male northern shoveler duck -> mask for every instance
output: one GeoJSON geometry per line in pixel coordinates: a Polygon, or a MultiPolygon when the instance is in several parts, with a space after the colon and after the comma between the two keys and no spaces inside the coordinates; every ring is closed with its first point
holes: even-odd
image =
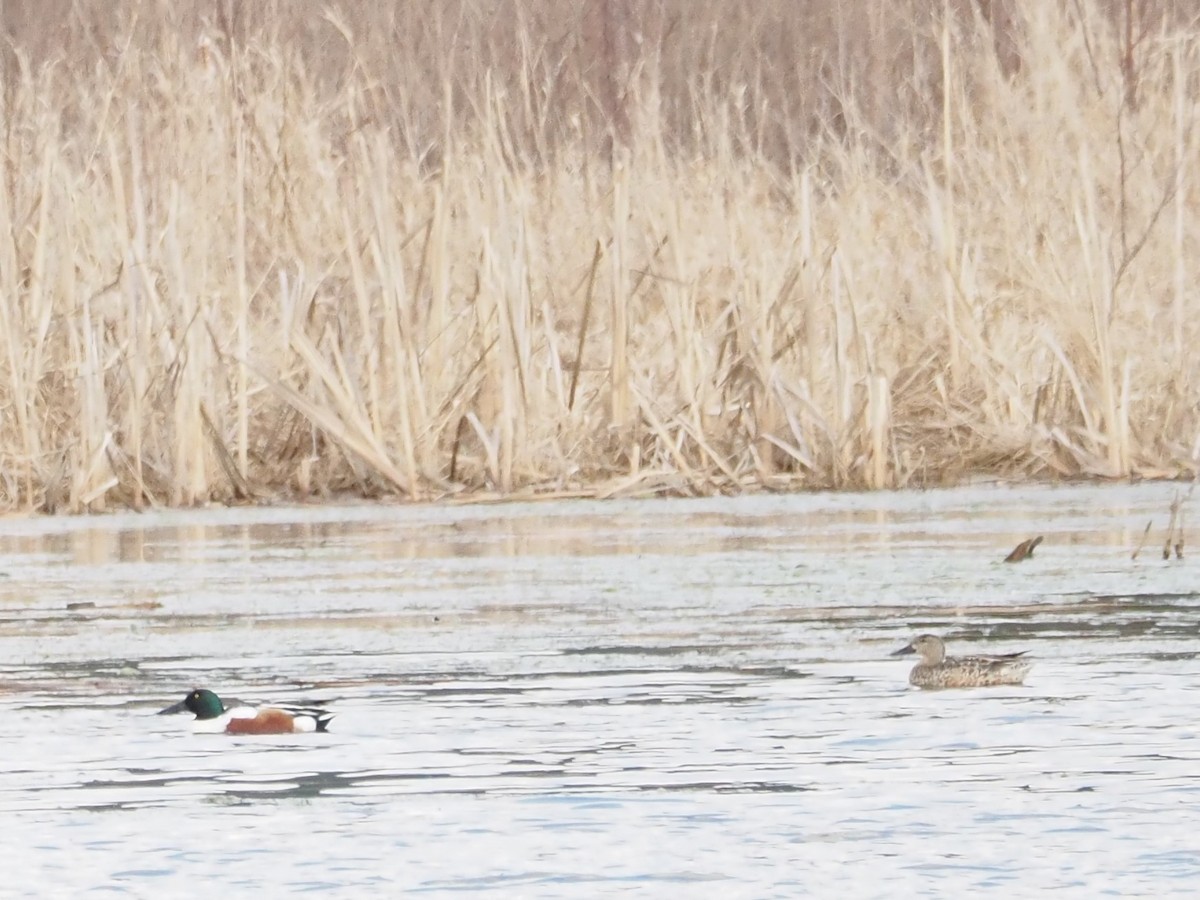
{"type": "Polygon", "coordinates": [[[195,716],[192,725],[194,731],[206,733],[249,734],[283,734],[326,731],[333,714],[319,708],[273,707],[256,708],[234,701],[228,707],[212,690],[194,689],[182,701],[160,711],[160,715],[191,711],[195,716]]]}
{"type": "Polygon", "coordinates": [[[890,655],[897,656],[917,653],[922,659],[910,672],[909,681],[912,685],[923,688],[958,688],[1021,684],[1033,663],[1020,659],[1026,651],[1008,654],[959,657],[947,657],[942,639],[928,633],[917,637],[909,644],[890,655]]]}

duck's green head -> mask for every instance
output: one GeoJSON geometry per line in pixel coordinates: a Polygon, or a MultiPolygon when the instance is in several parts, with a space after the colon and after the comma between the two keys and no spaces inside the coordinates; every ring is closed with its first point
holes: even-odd
{"type": "Polygon", "coordinates": [[[192,712],[198,719],[203,720],[217,718],[224,714],[225,710],[224,704],[216,694],[206,689],[194,689],[181,701],[165,709],[161,710],[159,714],[171,714],[186,711],[192,712]]]}

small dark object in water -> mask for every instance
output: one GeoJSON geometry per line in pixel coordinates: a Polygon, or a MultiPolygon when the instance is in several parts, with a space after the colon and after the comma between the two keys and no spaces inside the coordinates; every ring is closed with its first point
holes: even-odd
{"type": "Polygon", "coordinates": [[[70,602],[66,604],[66,611],[72,611],[91,609],[97,608],[95,602],[89,601],[79,601],[77,602],[70,602]]]}
{"type": "Polygon", "coordinates": [[[1019,562],[1031,557],[1035,548],[1043,541],[1043,536],[1039,536],[1024,541],[1018,544],[1004,560],[1006,562],[1019,562]]]}

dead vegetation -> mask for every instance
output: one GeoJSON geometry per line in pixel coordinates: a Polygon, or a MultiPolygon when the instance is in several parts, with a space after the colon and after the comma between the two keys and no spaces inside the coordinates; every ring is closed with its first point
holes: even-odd
{"type": "Polygon", "coordinates": [[[1194,173],[1200,33],[1185,4],[1096,1],[862,4],[672,0],[448,2],[225,2],[10,0],[0,14],[5,31],[0,162],[0,505],[70,511],[340,494],[413,498],[728,492],[816,487],[883,488],[948,483],[978,472],[1010,477],[1192,477],[1200,447],[1196,299],[1200,218],[1194,173]]]}

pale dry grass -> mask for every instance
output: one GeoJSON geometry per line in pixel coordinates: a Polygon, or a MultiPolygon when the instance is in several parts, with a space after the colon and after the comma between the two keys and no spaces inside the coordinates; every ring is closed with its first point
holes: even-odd
{"type": "Polygon", "coordinates": [[[1200,27],[1132,2],[956,3],[835,4],[671,2],[282,3],[210,4],[167,2],[22,4],[8,3],[0,168],[0,499],[9,508],[85,509],[352,493],[413,498],[723,492],[827,486],[876,488],[949,482],[975,474],[1045,477],[1193,474],[1200,442],[1197,296],[1200,27]]]}

